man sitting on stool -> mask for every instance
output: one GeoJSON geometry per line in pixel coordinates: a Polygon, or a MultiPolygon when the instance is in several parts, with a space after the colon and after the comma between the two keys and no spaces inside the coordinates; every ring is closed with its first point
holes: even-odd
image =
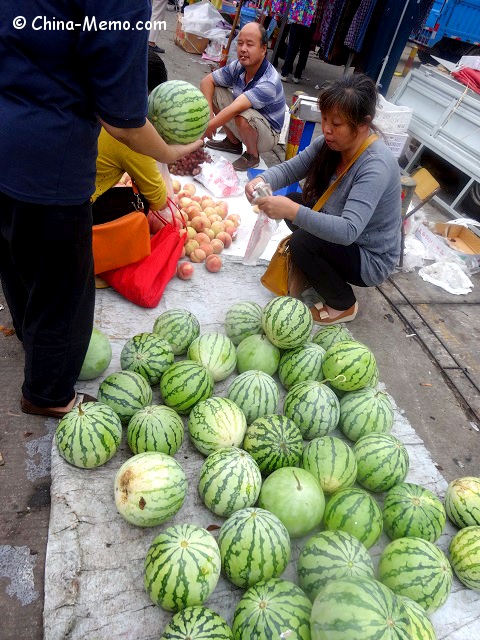
{"type": "Polygon", "coordinates": [[[272,150],[277,142],[284,122],[286,104],[284,92],[278,73],[267,59],[267,37],[265,29],[257,23],[252,22],[243,27],[238,37],[237,52],[238,60],[209,74],[200,82],[200,88],[210,105],[211,117],[205,136],[211,139],[219,127],[223,126],[227,137],[220,141],[210,140],[205,144],[209,147],[221,151],[242,154],[243,148],[242,142],[246,147],[246,152],[232,164],[236,171],[243,171],[258,166],[260,153],[272,150]]]}

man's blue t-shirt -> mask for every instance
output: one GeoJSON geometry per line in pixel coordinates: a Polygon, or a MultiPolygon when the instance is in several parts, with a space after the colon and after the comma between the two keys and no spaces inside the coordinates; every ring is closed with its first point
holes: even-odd
{"type": "Polygon", "coordinates": [[[145,28],[137,29],[137,22],[150,20],[151,7],[150,0],[16,0],[3,2],[0,11],[0,191],[21,201],[43,204],[81,204],[89,199],[95,188],[95,165],[99,127],[97,116],[114,127],[140,127],[145,123],[147,111],[147,50],[148,32],[145,28]]]}

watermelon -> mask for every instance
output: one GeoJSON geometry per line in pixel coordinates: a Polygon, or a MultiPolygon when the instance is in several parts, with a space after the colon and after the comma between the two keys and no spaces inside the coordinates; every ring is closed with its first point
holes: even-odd
{"type": "Polygon", "coordinates": [[[115,503],[118,511],[129,523],[142,527],[156,526],[166,521],[175,515],[183,505],[187,491],[187,481],[184,471],[178,462],[170,456],[159,452],[144,452],[136,455],[127,460],[116,473],[114,484],[114,491],[115,503]]]}
{"type": "Polygon", "coordinates": [[[99,402],[106,404],[116,412],[123,424],[126,424],[136,411],[150,404],[152,400],[152,389],[144,377],[137,373],[132,371],[123,371],[114,373],[106,377],[100,385],[97,397],[99,402]]]}
{"type": "Polygon", "coordinates": [[[350,578],[329,582],[318,594],[313,604],[311,618],[311,626],[312,640],[371,640],[375,638],[379,640],[411,640],[411,623],[404,605],[390,590],[376,580],[365,578],[350,578]]]}
{"type": "Polygon", "coordinates": [[[340,411],[339,426],[343,433],[351,440],[355,442],[361,437],[370,433],[383,433],[388,434],[392,430],[394,419],[394,413],[392,404],[388,394],[382,391],[376,391],[371,388],[367,387],[362,389],[345,394],[340,401],[340,411]]]}
{"type": "Polygon", "coordinates": [[[282,349],[292,349],[301,345],[308,341],[313,325],[313,320],[312,315],[308,307],[300,300],[286,296],[274,298],[264,307],[262,315],[262,326],[264,331],[268,338],[273,344],[282,349]]]}
{"type": "Polygon", "coordinates": [[[135,336],[128,340],[121,351],[120,360],[121,368],[124,370],[133,371],[143,376],[147,381],[151,385],[157,384],[165,370],[174,363],[174,354],[172,348],[168,342],[155,333],[143,333],[135,336]]]}
{"type": "Polygon", "coordinates": [[[454,537],[449,545],[450,561],[455,573],[461,582],[470,589],[480,592],[480,526],[468,526],[460,530],[454,537]]]}
{"type": "Polygon", "coordinates": [[[353,340],[351,333],[344,327],[340,325],[331,325],[320,328],[314,335],[312,339],[313,342],[319,345],[326,351],[334,344],[341,341],[349,341],[353,340]]]}
{"type": "Polygon", "coordinates": [[[246,589],[260,581],[280,576],[285,569],[290,558],[290,540],[287,530],[278,518],[273,514],[261,508],[245,508],[234,513],[224,522],[220,530],[218,540],[223,570],[228,579],[235,585],[246,589]]]}
{"type": "Polygon", "coordinates": [[[194,340],[189,346],[187,354],[188,358],[206,367],[215,382],[223,380],[229,376],[235,368],[236,362],[236,350],[232,341],[227,337],[219,333],[212,332],[203,334],[194,340]]]}
{"type": "Polygon", "coordinates": [[[303,441],[300,431],[293,421],[282,415],[271,414],[259,418],[247,427],[243,444],[243,448],[253,456],[263,475],[268,475],[277,469],[288,466],[296,466],[302,453],[303,441]]]}
{"type": "Polygon", "coordinates": [[[326,384],[313,381],[295,384],[285,396],[283,409],[285,416],[293,420],[300,430],[303,438],[307,440],[327,435],[337,427],[340,411],[339,401],[334,393],[326,384]]]}
{"type": "Polygon", "coordinates": [[[257,500],[261,489],[262,479],[258,465],[248,453],[236,447],[228,447],[219,449],[208,456],[201,469],[198,490],[201,497],[208,509],[217,515],[227,517],[242,508],[253,506],[257,500]]]}
{"type": "Polygon", "coordinates": [[[60,455],[69,463],[80,468],[92,468],[102,465],[112,458],[115,454],[120,444],[122,435],[122,427],[120,419],[114,411],[106,405],[98,402],[88,402],[79,405],[70,410],[60,421],[55,433],[55,441],[60,455]]]}
{"type": "Polygon", "coordinates": [[[357,464],[353,452],[348,445],[338,438],[330,436],[312,439],[305,447],[300,460],[300,466],[314,475],[326,495],[330,495],[343,488],[349,487],[355,482],[357,474],[357,464]]]}
{"type": "Polygon", "coordinates": [[[323,531],[310,538],[301,551],[297,564],[299,585],[313,602],[321,590],[328,582],[344,578],[350,578],[357,577],[374,579],[374,568],[372,560],[366,548],[357,538],[346,532],[339,530],[335,531],[323,531]]]}
{"type": "Polygon", "coordinates": [[[476,525],[480,525],[480,477],[464,477],[453,480],[448,486],[445,497],[445,506],[446,512],[450,520],[459,528],[476,525]]]}
{"type": "Polygon", "coordinates": [[[163,405],[151,405],[136,412],[129,421],[127,432],[127,442],[132,452],[136,454],[148,451],[156,451],[173,456],[178,450],[182,444],[184,436],[184,427],[181,417],[172,409],[163,405]]]}
{"type": "Polygon", "coordinates": [[[279,392],[278,387],[274,379],[265,372],[256,370],[246,371],[235,378],[230,385],[227,392],[227,397],[234,402],[244,412],[248,425],[257,419],[266,415],[275,413],[277,409],[279,400],[279,392]]]}
{"type": "Polygon", "coordinates": [[[78,380],[83,381],[95,379],[103,373],[110,365],[112,357],[112,349],[108,337],[98,329],[93,328],[86,355],[79,375],[78,380]]]}
{"type": "Polygon", "coordinates": [[[220,575],[221,564],[218,546],[212,535],[203,528],[190,524],[182,524],[169,527],[154,539],[145,558],[144,571],[144,586],[152,601],[163,609],[176,612],[190,606],[202,605],[214,590],[220,575]]]}
{"type": "Polygon", "coordinates": [[[253,335],[262,333],[262,307],[255,302],[241,301],[229,308],[226,314],[224,323],[226,335],[230,338],[234,345],[238,345],[246,338],[253,335]]]}
{"type": "Polygon", "coordinates": [[[325,351],[322,347],[311,342],[307,342],[299,347],[285,351],[281,358],[278,369],[279,380],[286,389],[290,389],[295,383],[310,381],[319,381],[323,380],[322,364],[325,351]]]}
{"type": "Polygon", "coordinates": [[[411,640],[436,640],[436,634],[433,626],[429,618],[421,606],[409,598],[400,596],[400,600],[404,606],[410,619],[411,627],[411,640]]]}
{"type": "Polygon", "coordinates": [[[208,455],[221,448],[230,446],[238,447],[242,444],[247,426],[245,416],[235,403],[227,398],[215,397],[202,401],[195,405],[189,416],[188,427],[190,438],[195,447],[204,455],[208,455]]]}
{"type": "Polygon", "coordinates": [[[367,548],[372,547],[379,539],[383,529],[382,512],[379,506],[372,496],[362,489],[352,488],[346,488],[335,493],[328,501],[325,509],[324,520],[325,529],[346,531],[354,536],[367,548]]]}
{"type": "Polygon", "coordinates": [[[212,376],[204,366],[190,360],[182,360],[169,367],[163,375],[160,382],[160,391],[165,404],[182,415],[188,414],[193,407],[198,403],[211,397],[213,393],[214,383],[212,376]]]}
{"type": "Polygon", "coordinates": [[[240,342],[237,348],[237,370],[241,373],[251,370],[259,370],[271,375],[277,371],[281,355],[279,349],[269,341],[267,337],[263,335],[256,334],[245,338],[240,342]]]}
{"type": "Polygon", "coordinates": [[[191,606],[183,609],[176,613],[164,630],[160,640],[185,640],[189,638],[192,640],[233,640],[233,636],[230,628],[222,617],[207,607],[199,606],[191,606]]]}
{"type": "Polygon", "coordinates": [[[357,477],[357,482],[370,491],[379,492],[386,491],[404,480],[409,470],[409,457],[404,445],[392,435],[372,433],[361,438],[356,442],[353,448],[358,470],[357,477]]]}
{"type": "Polygon", "coordinates": [[[422,538],[430,542],[435,542],[440,536],[446,524],[446,514],[441,500],[430,491],[418,485],[410,483],[400,483],[389,490],[385,497],[383,508],[383,518],[385,531],[391,540],[403,537],[413,537],[422,538]]]}
{"type": "Polygon", "coordinates": [[[162,138],[169,144],[188,144],[201,138],[205,132],[210,118],[210,108],[207,100],[200,90],[188,82],[180,80],[170,80],[155,87],[148,98],[148,118],[162,138]]]}
{"type": "Polygon", "coordinates": [[[380,581],[399,595],[409,597],[423,607],[428,614],[434,612],[446,602],[452,586],[452,571],[449,563],[444,553],[433,544],[420,538],[400,538],[389,543],[381,553],[378,571],[380,581]]]}
{"type": "Polygon", "coordinates": [[[364,345],[355,341],[344,341],[333,344],[326,352],[323,363],[323,372],[324,376],[330,383],[334,387],[342,391],[354,391],[369,386],[377,374],[377,366],[373,353],[364,345]]]}
{"type": "Polygon", "coordinates": [[[289,581],[273,578],[272,579],[259,582],[248,589],[238,603],[235,609],[232,627],[235,640],[251,640],[255,639],[268,640],[277,640],[287,637],[291,640],[310,640],[310,617],[312,604],[299,587],[289,581]]]}
{"type": "Polygon", "coordinates": [[[300,537],[309,533],[320,524],[324,513],[325,501],[322,489],[315,478],[308,472],[303,469],[292,467],[286,467],[274,471],[264,482],[259,495],[259,506],[275,514],[285,526],[291,538],[300,537]]]}
{"type": "Polygon", "coordinates": [[[198,320],[194,314],[184,309],[172,309],[161,314],[154,322],[153,331],[170,344],[175,355],[181,355],[186,354],[189,346],[193,340],[199,336],[200,332],[200,325],[198,320]]]}

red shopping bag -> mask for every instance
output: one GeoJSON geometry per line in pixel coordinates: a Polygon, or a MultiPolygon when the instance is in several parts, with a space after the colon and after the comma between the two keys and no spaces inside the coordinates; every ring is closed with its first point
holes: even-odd
{"type": "Polygon", "coordinates": [[[174,203],[169,200],[168,204],[173,218],[170,222],[157,213],[156,216],[165,224],[151,239],[151,254],[135,263],[105,272],[99,275],[118,292],[128,300],[142,307],[153,308],[157,306],[166,286],[176,272],[177,264],[187,237],[176,225],[173,211],[174,203]]]}

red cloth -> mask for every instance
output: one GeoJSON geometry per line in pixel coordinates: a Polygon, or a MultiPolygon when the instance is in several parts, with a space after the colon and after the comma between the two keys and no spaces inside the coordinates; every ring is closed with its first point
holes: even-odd
{"type": "Polygon", "coordinates": [[[480,94],[480,71],[469,68],[464,68],[456,72],[452,72],[452,76],[457,80],[463,84],[466,85],[475,92],[480,94]]]}

